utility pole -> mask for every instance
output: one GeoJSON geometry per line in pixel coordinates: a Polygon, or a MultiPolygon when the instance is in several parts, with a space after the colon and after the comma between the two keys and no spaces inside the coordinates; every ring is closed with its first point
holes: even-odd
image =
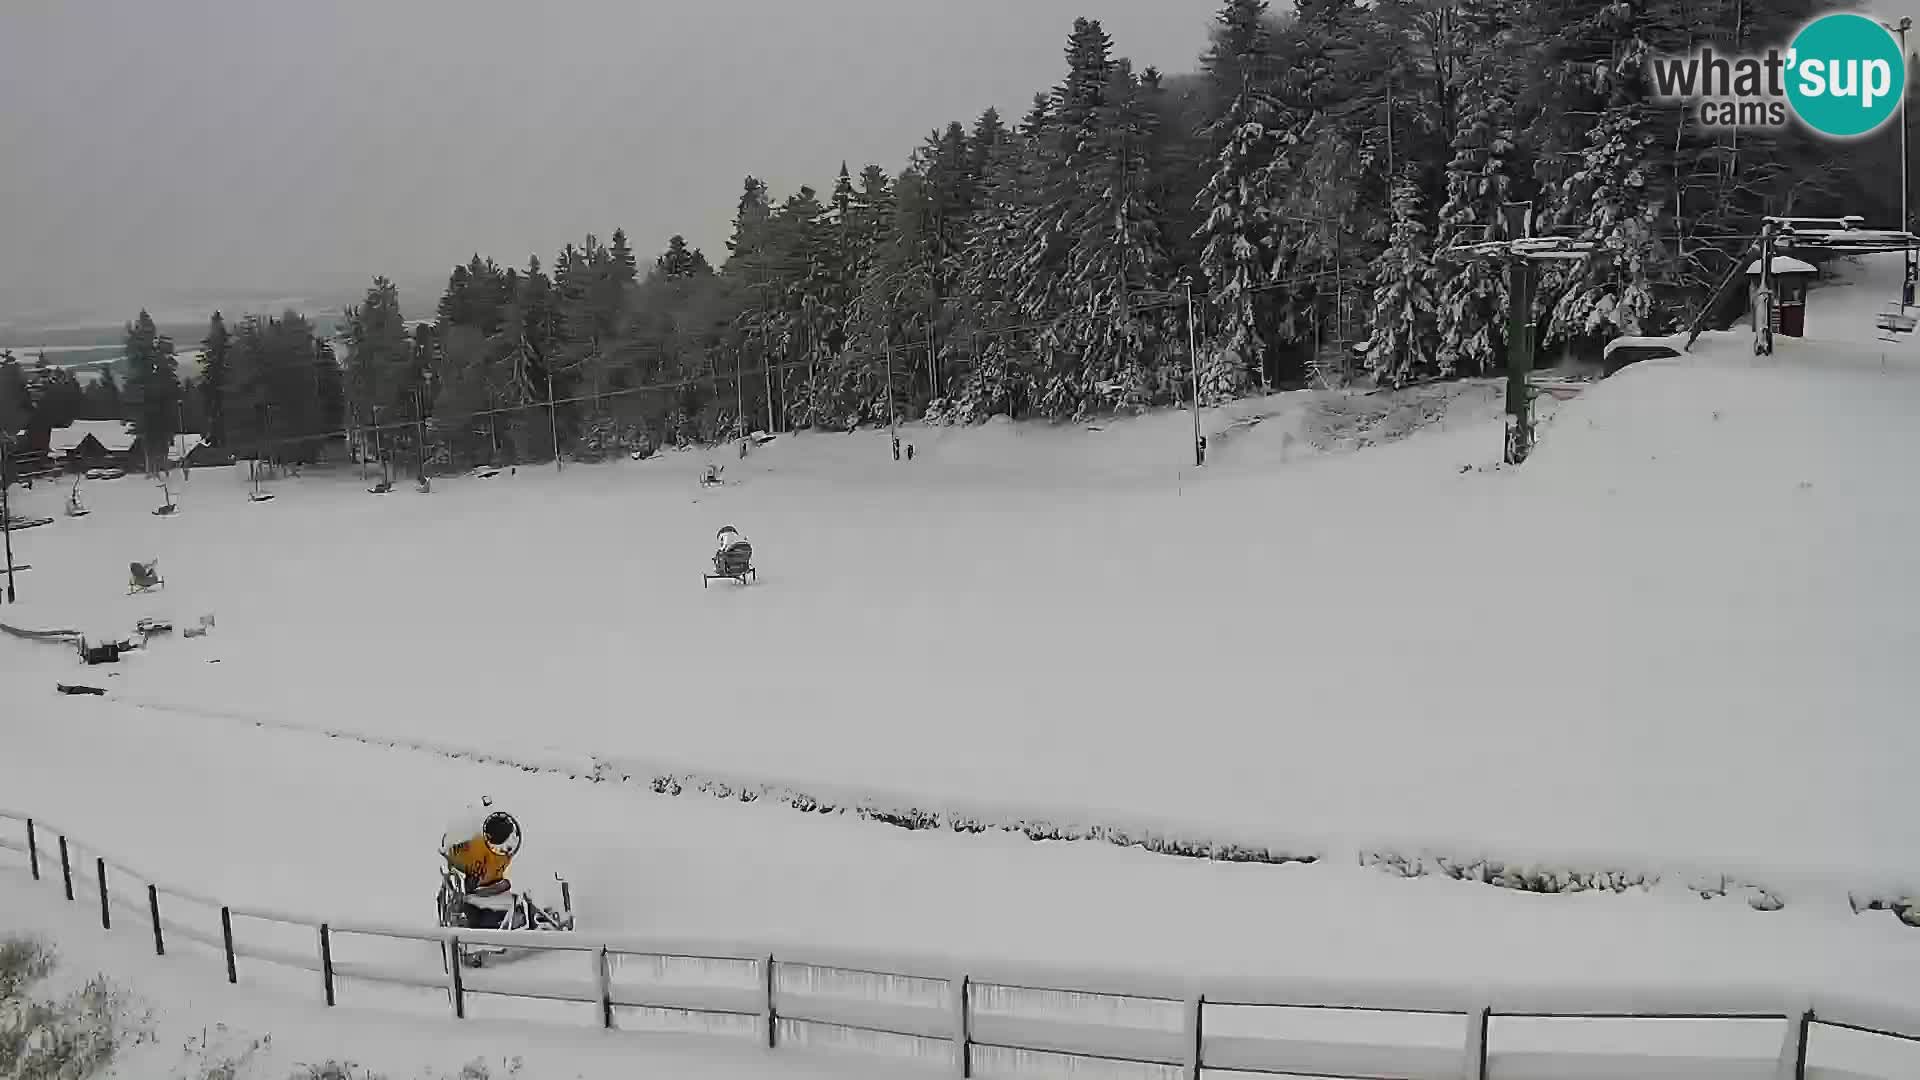
{"type": "Polygon", "coordinates": [[[0,534],[4,534],[4,548],[7,578],[5,599],[9,603],[17,602],[15,583],[15,570],[11,545],[11,516],[8,495],[14,474],[13,456],[13,445],[14,437],[12,432],[0,432],[0,534]]]}
{"type": "Polygon", "coordinates": [[[1189,345],[1190,370],[1192,385],[1192,404],[1193,444],[1196,468],[1205,465],[1205,444],[1201,434],[1200,413],[1200,383],[1198,366],[1197,337],[1192,298],[1192,279],[1183,276],[1182,283],[1184,287],[1189,345]]]}
{"type": "Polygon", "coordinates": [[[736,436],[743,439],[747,436],[744,409],[744,398],[742,376],[742,368],[743,350],[737,347],[735,349],[736,385],[736,436]]]}
{"type": "MultiPolygon", "coordinates": [[[[1900,231],[1909,232],[1913,229],[1909,216],[1907,101],[1912,92],[1904,81],[1903,92],[1899,107],[1898,120],[1900,127],[1899,147],[1901,160],[1900,177],[1900,231]]],[[[1920,267],[1916,263],[1916,253],[1910,245],[1905,252],[1901,307],[1902,313],[1915,302],[1916,281],[1920,278],[1920,267]]],[[[1904,16],[1894,28],[1899,37],[1903,74],[1909,73],[1910,63],[1907,48],[1907,34],[1912,26],[1912,19],[1904,16]]]]}
{"type": "Polygon", "coordinates": [[[1334,234],[1334,255],[1336,287],[1335,336],[1336,346],[1340,353],[1343,385],[1351,385],[1353,375],[1351,368],[1352,352],[1347,346],[1344,330],[1344,268],[1342,243],[1343,221],[1337,219],[1333,222],[1334,234]]]}
{"type": "Polygon", "coordinates": [[[773,359],[771,354],[770,331],[763,311],[762,328],[764,372],[766,390],[767,418],[767,431],[770,436],[776,429],[774,418],[773,359]]]}
{"type": "Polygon", "coordinates": [[[1395,103],[1392,79],[1389,77],[1387,86],[1386,121],[1387,174],[1390,189],[1396,175],[1394,157],[1394,119],[1395,103]]]}
{"type": "Polygon", "coordinates": [[[562,471],[562,466],[557,431],[557,409],[555,403],[553,376],[550,365],[545,375],[549,394],[549,408],[551,443],[557,473],[562,471]]]}
{"type": "Polygon", "coordinates": [[[886,382],[886,397],[889,423],[890,445],[896,458],[898,457],[898,440],[897,419],[894,400],[894,389],[892,371],[892,349],[890,339],[883,328],[885,360],[886,382]]]}
{"type": "Polygon", "coordinates": [[[928,345],[929,387],[930,402],[938,396],[937,367],[935,332],[940,304],[939,293],[939,261],[944,238],[944,208],[941,201],[940,193],[936,191],[934,246],[928,272],[929,276],[928,345]]]}
{"type": "Polygon", "coordinates": [[[416,389],[414,393],[416,404],[416,430],[418,470],[417,483],[423,487],[427,484],[426,463],[426,442],[424,420],[425,395],[423,389],[416,389]]]}
{"type": "MultiPolygon", "coordinates": [[[[1509,311],[1508,376],[1506,392],[1507,436],[1504,462],[1518,465],[1531,449],[1532,431],[1528,378],[1533,361],[1532,318],[1534,278],[1530,261],[1509,246],[1509,311]]],[[[1524,203],[1508,203],[1503,207],[1508,240],[1520,240],[1530,234],[1531,206],[1524,203]]]]}
{"type": "Polygon", "coordinates": [[[371,436],[370,442],[371,452],[382,467],[382,483],[390,486],[391,482],[381,438],[381,429],[379,421],[381,406],[373,405],[369,407],[372,415],[372,425],[364,434],[371,436]]]}

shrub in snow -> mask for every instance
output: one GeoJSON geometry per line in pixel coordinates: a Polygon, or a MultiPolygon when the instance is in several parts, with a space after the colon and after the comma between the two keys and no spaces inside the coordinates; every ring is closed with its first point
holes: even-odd
{"type": "MultiPolygon", "coordinates": [[[[1455,860],[1443,855],[1410,855],[1383,851],[1361,851],[1358,863],[1398,876],[1411,878],[1436,873],[1450,878],[1519,891],[1556,894],[1603,890],[1619,894],[1630,890],[1651,891],[1662,882],[1658,874],[1611,869],[1593,870],[1556,866],[1528,866],[1487,859],[1455,860]]],[[[1785,907],[1784,899],[1763,887],[1718,876],[1694,879],[1686,887],[1705,899],[1723,898],[1731,893],[1740,895],[1757,911],[1775,911],[1785,907]]]]}
{"type": "Polygon", "coordinates": [[[201,1062],[190,1075],[199,1080],[236,1080],[256,1074],[250,1065],[256,1055],[270,1047],[271,1035],[248,1039],[234,1033],[224,1024],[217,1024],[213,1029],[189,1038],[183,1048],[184,1054],[201,1062]]]}
{"type": "Polygon", "coordinates": [[[30,938],[0,938],[0,1077],[45,1080],[82,1080],[105,1068],[111,1062],[122,1033],[123,997],[103,979],[97,978],[60,1001],[34,1000],[27,991],[53,971],[56,957],[51,947],[30,938]]]}
{"type": "Polygon", "coordinates": [[[299,1066],[289,1075],[288,1080],[385,1080],[385,1077],[362,1068],[354,1063],[329,1060],[323,1063],[299,1066]]]}

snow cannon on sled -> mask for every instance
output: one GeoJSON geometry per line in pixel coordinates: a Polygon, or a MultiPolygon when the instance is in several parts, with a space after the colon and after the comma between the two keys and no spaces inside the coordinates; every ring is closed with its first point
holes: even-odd
{"type": "MultiPolygon", "coordinates": [[[[445,866],[438,901],[438,924],[443,928],[464,929],[571,932],[575,926],[570,883],[555,873],[562,901],[557,909],[541,906],[525,891],[515,891],[492,897],[469,896],[465,874],[451,866],[445,866]],[[476,899],[488,906],[475,904],[476,899]]],[[[513,959],[538,950],[518,949],[503,945],[460,942],[458,960],[469,967],[480,968],[489,960],[513,959]]]]}
{"type": "Polygon", "coordinates": [[[714,556],[713,570],[703,575],[703,587],[715,580],[732,580],[743,585],[751,581],[758,575],[751,563],[752,550],[749,544],[743,542],[714,556]]]}
{"type": "Polygon", "coordinates": [[[703,575],[703,588],[713,580],[732,580],[744,585],[758,576],[751,563],[753,551],[752,545],[731,525],[722,528],[715,536],[721,546],[713,557],[713,570],[703,575]]]}

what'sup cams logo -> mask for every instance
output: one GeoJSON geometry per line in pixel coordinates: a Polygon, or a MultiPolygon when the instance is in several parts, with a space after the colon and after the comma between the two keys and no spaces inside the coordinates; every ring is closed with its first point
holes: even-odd
{"type": "Polygon", "coordinates": [[[1763,54],[1728,55],[1706,48],[1693,53],[1650,57],[1650,74],[1656,98],[1695,104],[1702,126],[1733,128],[1780,128],[1794,116],[1816,133],[1835,139],[1851,139],[1876,132],[1894,116],[1906,91],[1907,67],[1901,43],[1888,27],[1859,13],[1834,13],[1817,18],[1804,25],[1785,50],[1769,49],[1763,54]]]}

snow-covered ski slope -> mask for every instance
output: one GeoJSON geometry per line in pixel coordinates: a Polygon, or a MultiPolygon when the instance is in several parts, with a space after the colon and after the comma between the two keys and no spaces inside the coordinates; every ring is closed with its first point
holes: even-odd
{"type": "MultiPolygon", "coordinates": [[[[161,495],[136,478],[84,486],[95,513],[16,536],[22,596],[0,622],[124,636],[141,616],[218,620],[205,639],[162,638],[116,667],[79,668],[69,650],[0,637],[8,684],[0,804],[54,818],[136,863],[223,897],[347,918],[430,919],[434,844],[449,811],[485,790],[512,806],[528,831],[522,877],[568,872],[583,928],[1214,974],[1605,980],[1779,979],[1920,1003],[1920,935],[1885,913],[1851,914],[1846,896],[1920,893],[1909,777],[1916,746],[1914,429],[1920,372],[1912,344],[1872,340],[1898,272],[1878,266],[1812,298],[1809,339],[1755,359],[1743,335],[1714,336],[1684,360],[1644,362],[1553,409],[1532,462],[1501,470],[1496,391],[1483,385],[1436,393],[1377,419],[1295,394],[1209,411],[1210,466],[1186,468],[1189,419],[1177,413],[1082,427],[906,428],[916,460],[892,462],[884,432],[782,436],[740,461],[729,450],[458,480],[375,498],[353,473],[278,482],[273,503],[247,503],[244,475],[206,469],[174,487],[178,516],[150,516],[161,495]],[[1659,875],[1657,888],[1546,896],[1362,867],[1362,858],[1460,864],[1483,858],[1572,874],[1659,875]],[[713,532],[725,523],[751,537],[762,576],[749,588],[699,584],[713,532]],[[1020,832],[1079,836],[1102,826],[1168,849],[1316,857],[1284,866],[1174,858],[1099,842],[1031,843],[1020,832]],[[913,833],[795,803],[941,814],[942,828],[913,833]],[[157,594],[125,596],[126,563],[157,557],[168,584],[157,594]],[[104,698],[59,697],[55,681],[103,685],[104,698]],[[1408,437],[1350,453],[1356,429],[1408,437]],[[724,488],[697,487],[707,460],[727,464],[724,488]]],[[[21,509],[58,517],[64,488],[36,488],[21,509]]]]}

